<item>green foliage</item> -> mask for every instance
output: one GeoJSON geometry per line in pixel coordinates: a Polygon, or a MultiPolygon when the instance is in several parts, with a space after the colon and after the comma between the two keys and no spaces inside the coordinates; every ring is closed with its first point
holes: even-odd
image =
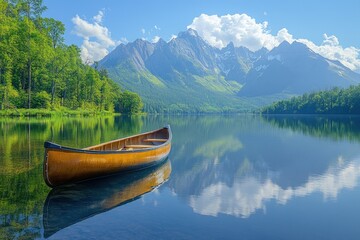
{"type": "Polygon", "coordinates": [[[44,108],[46,109],[50,107],[50,103],[51,99],[50,95],[46,92],[45,91],[41,91],[41,92],[36,93],[34,97],[33,98],[33,107],[36,108],[44,108]]]}
{"type": "Polygon", "coordinates": [[[44,154],[43,142],[47,140],[51,140],[67,146],[84,147],[89,146],[138,133],[142,127],[142,121],[138,116],[120,117],[97,117],[92,117],[70,118],[66,117],[56,118],[0,118],[0,187],[1,191],[0,206],[0,239],[38,239],[43,238],[43,210],[46,197],[50,190],[46,185],[43,179],[42,173],[44,154]]]}
{"type": "MultiPolygon", "coordinates": [[[[41,108],[54,110],[64,108],[72,110],[106,111],[113,112],[121,94],[120,88],[111,80],[106,72],[100,72],[90,66],[83,64],[80,57],[80,51],[78,47],[65,45],[63,36],[65,28],[63,23],[51,18],[43,18],[42,14],[46,9],[41,0],[0,0],[0,110],[28,108],[41,108]]],[[[137,98],[131,98],[137,102],[137,98]]]]}
{"type": "Polygon", "coordinates": [[[329,91],[322,91],[314,93],[309,94],[305,94],[299,97],[294,97],[289,100],[285,100],[277,102],[263,109],[261,113],[278,114],[360,114],[360,85],[358,86],[352,86],[346,89],[335,88],[329,91]]]}
{"type": "Polygon", "coordinates": [[[132,92],[126,91],[122,93],[118,104],[119,111],[128,114],[134,114],[141,113],[141,112],[143,108],[143,104],[141,99],[138,94],[132,92]]]}

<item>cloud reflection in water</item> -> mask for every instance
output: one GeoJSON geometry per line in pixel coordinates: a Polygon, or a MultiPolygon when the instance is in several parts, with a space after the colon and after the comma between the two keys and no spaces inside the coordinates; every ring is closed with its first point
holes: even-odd
{"type": "Polygon", "coordinates": [[[204,189],[199,196],[193,195],[190,198],[190,205],[196,213],[204,215],[216,216],[221,213],[238,217],[247,218],[258,210],[261,209],[265,211],[265,203],[273,199],[280,204],[285,204],[293,198],[298,197],[303,197],[317,192],[323,194],[324,199],[332,198],[336,199],[340,191],[344,189],[354,189],[358,184],[360,173],[360,159],[351,161],[347,164],[343,164],[343,159],[340,155],[338,159],[338,166],[331,166],[324,174],[316,176],[310,176],[305,184],[297,187],[289,187],[284,189],[269,178],[264,181],[262,181],[252,176],[248,176],[240,179],[236,178],[231,186],[227,186],[224,182],[219,182],[209,186],[204,189]]]}

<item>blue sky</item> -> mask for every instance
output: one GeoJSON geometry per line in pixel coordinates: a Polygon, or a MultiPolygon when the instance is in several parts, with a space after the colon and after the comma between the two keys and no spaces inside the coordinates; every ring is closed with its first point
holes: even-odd
{"type": "MultiPolygon", "coordinates": [[[[195,28],[205,40],[216,39],[211,44],[220,48],[229,41],[235,41],[235,45],[243,45],[245,40],[235,39],[229,35],[241,30],[245,30],[238,25],[250,23],[244,27],[246,32],[251,33],[258,30],[256,37],[260,34],[258,45],[244,45],[255,50],[261,45],[270,48],[276,45],[282,39],[296,40],[301,39],[311,42],[308,46],[314,43],[314,47],[320,47],[326,42],[340,46],[342,50],[352,47],[356,48],[354,54],[359,53],[356,49],[360,49],[360,29],[357,25],[360,18],[360,1],[356,0],[328,1],[304,0],[300,1],[258,0],[185,0],[178,1],[164,0],[155,0],[151,1],[145,0],[77,0],[73,1],[67,0],[61,1],[45,0],[43,4],[49,7],[44,16],[54,18],[65,23],[66,29],[65,39],[67,44],[75,44],[82,47],[90,53],[92,49],[102,46],[105,36],[98,38],[94,35],[97,30],[113,41],[105,43],[103,51],[98,53],[98,57],[113,49],[120,42],[133,41],[138,38],[143,38],[152,41],[159,37],[169,41],[173,35],[177,35],[181,31],[185,31],[189,25],[195,28]],[[221,30],[216,33],[211,31],[217,27],[221,30]],[[236,24],[227,30],[228,25],[236,24]],[[201,17],[195,24],[194,19],[201,17]],[[89,40],[84,45],[84,39],[89,40]],[[98,16],[96,21],[93,16],[98,16]],[[215,25],[214,21],[221,25],[215,25]],[[88,32],[94,30],[94,34],[88,32]],[[210,17],[217,14],[217,17],[210,17]],[[227,39],[223,39],[226,34],[227,39]]],[[[329,50],[323,49],[318,49],[318,52],[329,50]]],[[[358,55],[351,58],[359,59],[358,55]]],[[[360,69],[360,59],[357,67],[360,69]]]]}

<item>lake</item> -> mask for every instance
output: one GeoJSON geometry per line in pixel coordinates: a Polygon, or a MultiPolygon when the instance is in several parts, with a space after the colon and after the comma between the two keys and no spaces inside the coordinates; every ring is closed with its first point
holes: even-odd
{"type": "Polygon", "coordinates": [[[226,116],[213,115],[207,116],[151,116],[29,119],[0,119],[0,239],[230,239],[359,239],[360,233],[360,117],[230,115],[226,116]],[[80,148],[162,127],[170,123],[173,133],[173,145],[168,160],[156,167],[125,175],[118,175],[51,190],[43,181],[42,164],[44,155],[43,142],[49,140],[64,145],[80,148]]]}

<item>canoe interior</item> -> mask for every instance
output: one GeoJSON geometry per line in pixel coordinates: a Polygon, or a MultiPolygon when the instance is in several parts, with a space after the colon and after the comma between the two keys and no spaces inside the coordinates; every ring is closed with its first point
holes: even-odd
{"type": "Polygon", "coordinates": [[[143,149],[155,147],[162,144],[166,143],[170,139],[169,132],[169,128],[164,128],[155,131],[137,135],[112,141],[97,145],[85,148],[82,150],[103,151],[127,151],[139,149],[143,149]]]}

